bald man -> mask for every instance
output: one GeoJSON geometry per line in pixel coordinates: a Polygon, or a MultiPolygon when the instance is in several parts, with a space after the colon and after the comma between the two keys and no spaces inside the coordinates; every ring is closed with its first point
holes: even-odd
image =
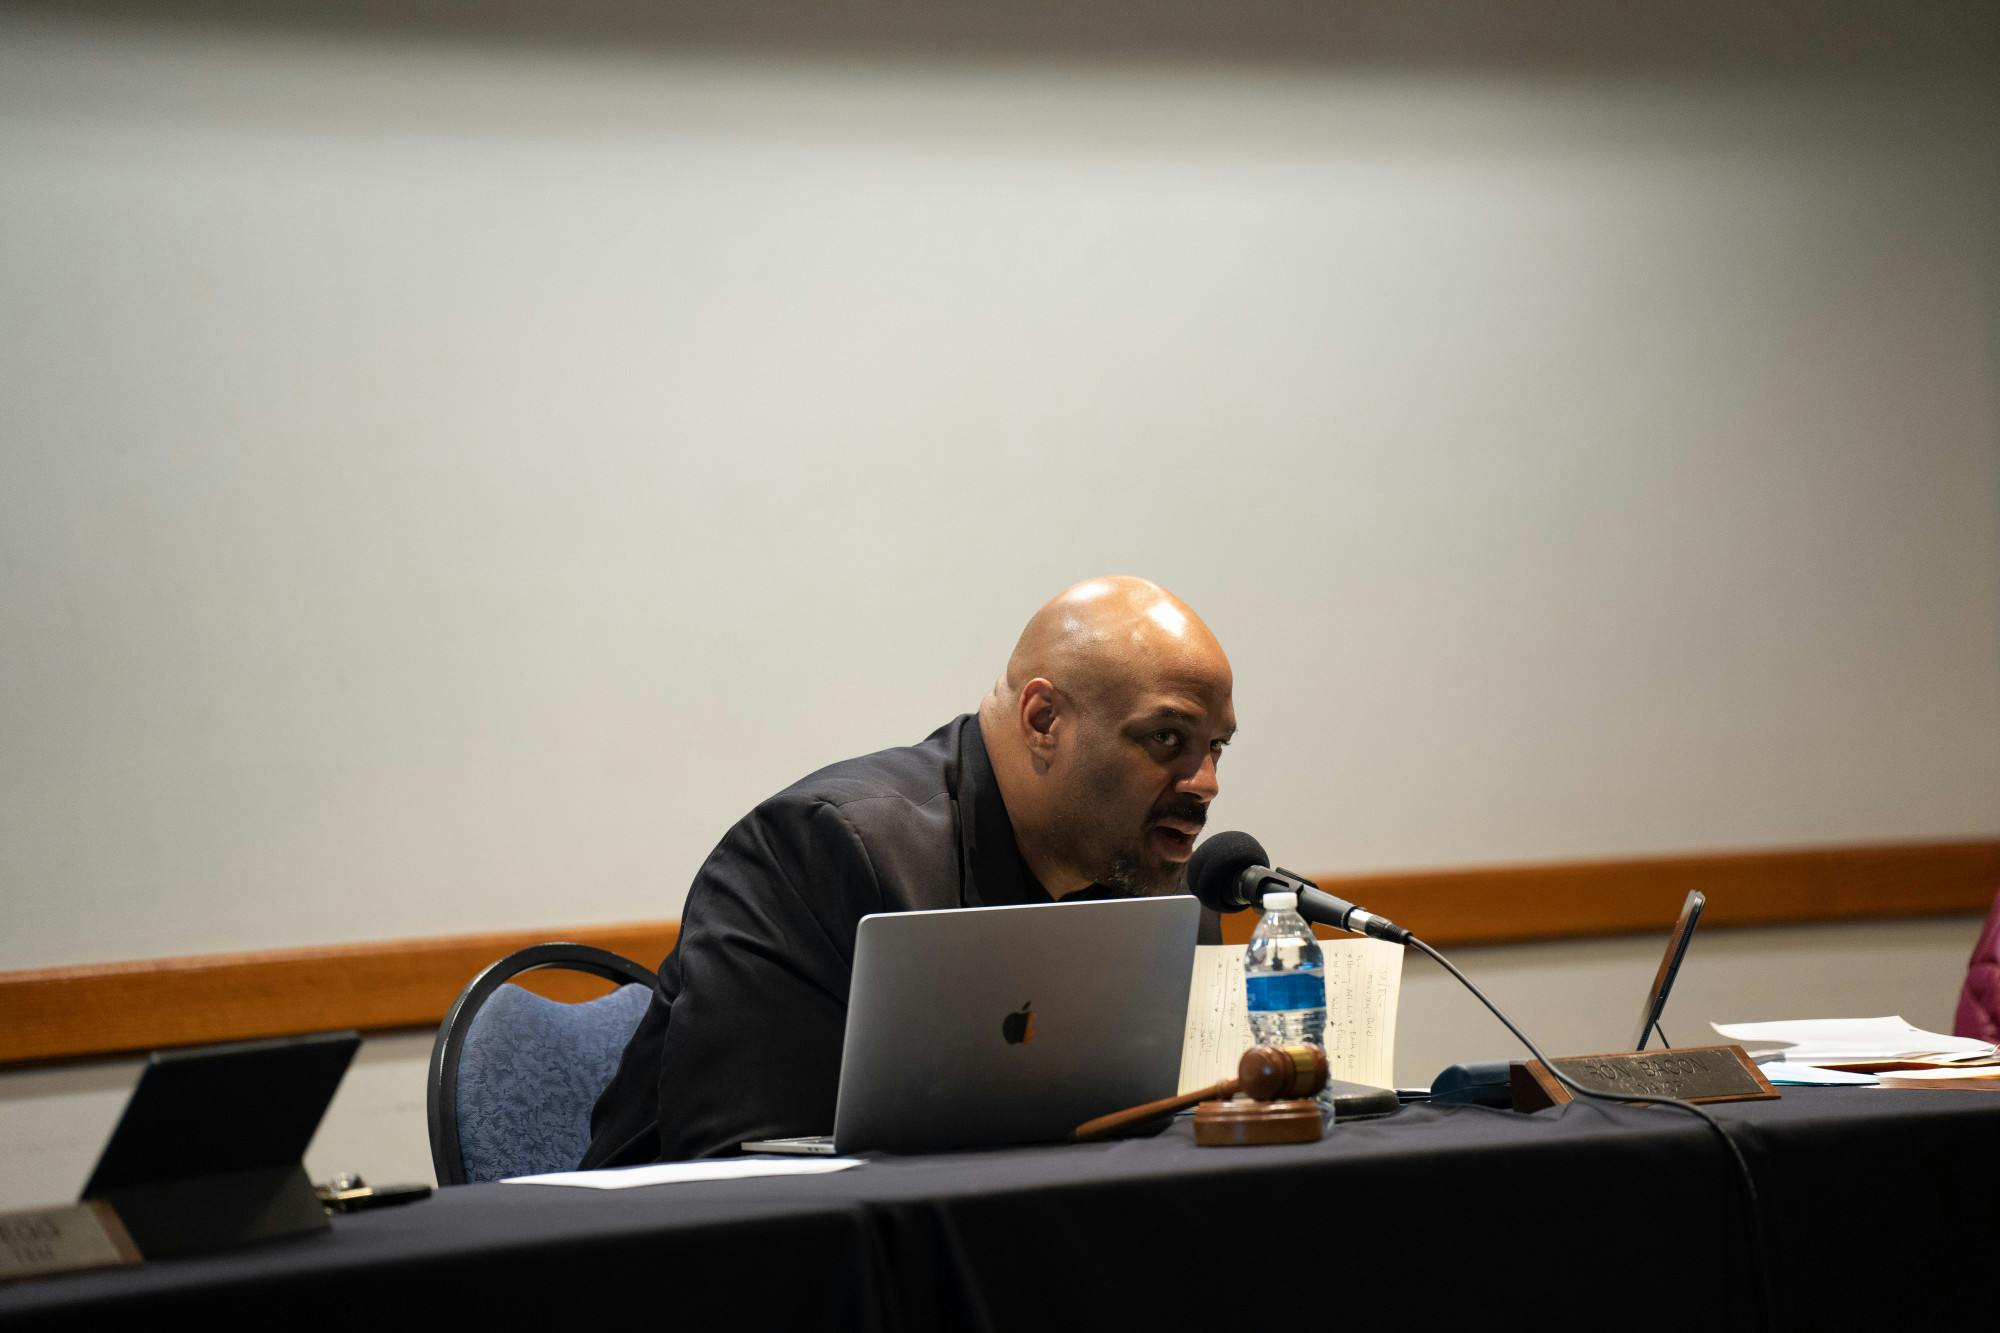
{"type": "MultiPolygon", "coordinates": [[[[1183,893],[1187,861],[1218,790],[1217,764],[1235,729],[1230,664],[1208,627],[1176,596],[1147,580],[1113,576],[1075,585],[1042,607],[1026,625],[1002,675],[974,713],[955,718],[916,746],[883,751],[821,769],[758,806],[726,834],[689,889],[677,945],[662,964],[653,1000],[593,1114],[586,1168],[732,1153],[745,1140],[825,1133],[832,1129],[855,938],[861,916],[881,912],[1183,893]]],[[[1204,911],[1202,940],[1219,940],[1218,921],[1204,911]]]]}

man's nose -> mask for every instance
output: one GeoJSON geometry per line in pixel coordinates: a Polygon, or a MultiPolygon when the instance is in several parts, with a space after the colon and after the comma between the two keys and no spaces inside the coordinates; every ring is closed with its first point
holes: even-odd
{"type": "Polygon", "coordinates": [[[1176,785],[1176,790],[1184,794],[1193,795],[1206,802],[1214,800],[1219,791],[1219,784],[1216,757],[1213,753],[1207,753],[1199,767],[1189,776],[1176,785]]]}

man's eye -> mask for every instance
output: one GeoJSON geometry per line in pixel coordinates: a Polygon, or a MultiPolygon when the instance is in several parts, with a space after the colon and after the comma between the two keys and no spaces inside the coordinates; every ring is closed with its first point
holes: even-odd
{"type": "Polygon", "coordinates": [[[1152,733],[1150,739],[1157,744],[1170,748],[1178,748],[1182,743],[1183,738],[1180,733],[1169,730],[1162,730],[1152,733]]]}

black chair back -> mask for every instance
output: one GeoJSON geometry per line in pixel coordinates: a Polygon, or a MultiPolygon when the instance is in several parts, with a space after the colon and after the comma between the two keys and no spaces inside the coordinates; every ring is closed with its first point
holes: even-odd
{"type": "Polygon", "coordinates": [[[620,989],[600,999],[575,1005],[558,1005],[512,986],[489,1018],[530,1023],[536,1030],[523,1036],[526,1057],[519,1077],[502,1070],[510,1082],[507,1111],[519,1116],[523,1097],[556,1104],[528,1108],[532,1121],[587,1125],[590,1109],[608,1076],[534,1079],[535,1066],[559,1068],[570,1053],[561,1048],[566,1035],[591,1032],[600,1048],[610,1039],[621,1049],[644,1006],[623,988],[637,985],[649,993],[657,982],[653,972],[630,960],[594,946],[557,942],[523,948],[487,967],[468,984],[444,1018],[434,1042],[427,1091],[429,1133],[434,1167],[440,1186],[573,1167],[576,1161],[534,1160],[535,1145],[493,1153],[494,1133],[465,1132],[460,1113],[474,1114],[474,1107],[461,1107],[461,1065],[483,1011],[507,982],[529,971],[552,968],[580,971],[619,984],[620,989]],[[479,1142],[481,1162],[469,1171],[466,1152],[471,1141],[479,1142]]]}

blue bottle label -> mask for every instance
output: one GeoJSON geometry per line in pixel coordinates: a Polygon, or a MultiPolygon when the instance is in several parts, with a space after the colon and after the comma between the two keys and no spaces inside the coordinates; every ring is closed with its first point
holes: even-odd
{"type": "Polygon", "coordinates": [[[1302,970],[1280,973],[1247,976],[1247,1005],[1250,1013],[1321,1009],[1325,1007],[1324,979],[1317,973],[1302,970]]]}

